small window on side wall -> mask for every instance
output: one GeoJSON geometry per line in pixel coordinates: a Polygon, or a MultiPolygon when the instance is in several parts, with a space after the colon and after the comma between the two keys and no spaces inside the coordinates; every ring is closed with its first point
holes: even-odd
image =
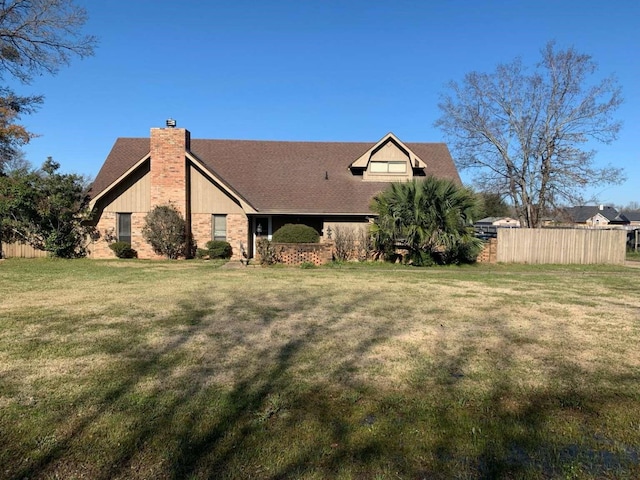
{"type": "Polygon", "coordinates": [[[117,230],[116,234],[118,242],[125,242],[131,245],[131,213],[117,213],[117,230]]]}
{"type": "Polygon", "coordinates": [[[212,217],[212,239],[216,241],[227,241],[227,215],[215,214],[212,217]]]}

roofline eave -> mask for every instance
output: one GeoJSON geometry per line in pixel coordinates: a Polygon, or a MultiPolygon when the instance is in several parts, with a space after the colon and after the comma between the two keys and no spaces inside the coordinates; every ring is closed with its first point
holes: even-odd
{"type": "Polygon", "coordinates": [[[258,213],[257,209],[252,205],[238,192],[234,189],[215,172],[201,161],[195,154],[190,151],[186,151],[186,157],[193,163],[212,180],[221,186],[225,191],[229,195],[239,202],[242,208],[246,214],[251,214],[258,213]]]}
{"type": "Polygon", "coordinates": [[[371,212],[320,212],[290,211],[274,209],[266,210],[260,210],[254,213],[261,215],[289,215],[312,216],[365,216],[374,217],[378,215],[371,212]]]}
{"type": "Polygon", "coordinates": [[[108,193],[127,177],[143,164],[146,161],[150,159],[150,152],[145,155],[115,180],[94,197],[92,199],[89,204],[89,209],[92,210],[97,202],[99,200],[108,193]]]}

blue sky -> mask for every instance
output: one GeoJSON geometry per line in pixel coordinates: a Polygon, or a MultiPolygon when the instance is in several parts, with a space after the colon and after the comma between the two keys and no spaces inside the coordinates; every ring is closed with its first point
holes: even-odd
{"type": "Polygon", "coordinates": [[[510,61],[519,55],[529,65],[538,60],[540,49],[551,39],[562,49],[571,46],[594,57],[602,75],[616,74],[626,101],[616,114],[625,124],[618,141],[609,146],[598,145],[597,163],[625,167],[627,181],[620,186],[596,188],[594,192],[602,203],[624,204],[640,200],[640,60],[640,2],[635,0],[578,2],[551,0],[424,1],[328,0],[217,1],[185,0],[76,0],[89,11],[86,32],[100,37],[95,57],[74,61],[57,75],[38,77],[30,86],[14,86],[19,94],[45,94],[45,103],[38,113],[23,118],[25,126],[40,135],[25,149],[28,160],[39,166],[49,155],[62,164],[63,171],[95,176],[117,137],[147,137],[151,127],[161,127],[170,116],[197,138],[339,141],[375,141],[390,131],[406,142],[443,141],[443,134],[432,125],[440,114],[437,104],[448,80],[460,80],[469,71],[491,72],[498,63],[510,61]]]}

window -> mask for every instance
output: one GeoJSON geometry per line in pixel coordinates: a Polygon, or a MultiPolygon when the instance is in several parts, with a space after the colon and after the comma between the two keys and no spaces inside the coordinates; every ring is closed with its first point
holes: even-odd
{"type": "Polygon", "coordinates": [[[370,173],[389,173],[393,174],[406,173],[406,162],[402,161],[372,161],[370,165],[370,173]]]}
{"type": "Polygon", "coordinates": [[[213,240],[218,241],[226,241],[227,237],[226,229],[227,227],[227,216],[223,215],[214,214],[212,217],[212,236],[213,240]]]}
{"type": "Polygon", "coordinates": [[[119,242],[125,242],[131,245],[131,213],[117,213],[117,238],[119,242]]]}

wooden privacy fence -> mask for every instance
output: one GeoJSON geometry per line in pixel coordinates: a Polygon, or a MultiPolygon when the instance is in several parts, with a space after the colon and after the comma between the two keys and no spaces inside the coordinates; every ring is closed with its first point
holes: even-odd
{"type": "Polygon", "coordinates": [[[9,243],[11,244],[1,243],[2,258],[40,258],[48,256],[46,251],[44,251],[35,249],[28,244],[20,243],[9,243]]]}
{"type": "Polygon", "coordinates": [[[504,263],[553,264],[624,264],[626,253],[626,230],[574,229],[498,229],[497,256],[497,261],[504,263]]]}

